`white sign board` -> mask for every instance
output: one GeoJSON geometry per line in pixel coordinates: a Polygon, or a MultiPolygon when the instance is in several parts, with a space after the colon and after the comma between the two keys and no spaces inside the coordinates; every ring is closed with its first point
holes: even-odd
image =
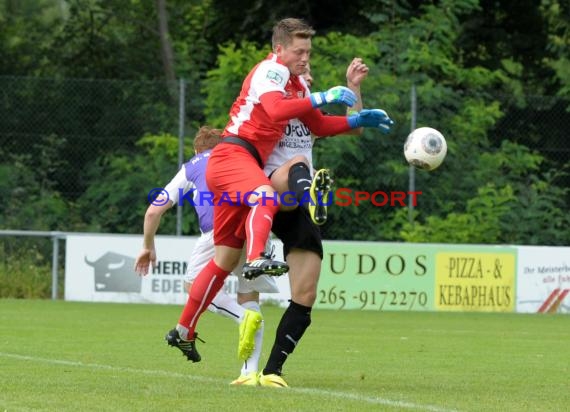
{"type": "Polygon", "coordinates": [[[522,246],[518,246],[517,279],[517,312],[538,313],[570,313],[570,247],[522,246]]]}
{"type": "MultiPolygon", "coordinates": [[[[65,300],[75,301],[139,303],[185,304],[187,299],[183,279],[188,264],[187,260],[198,238],[191,237],[157,236],[155,242],[157,253],[157,266],[146,277],[141,277],[134,272],[134,264],[142,245],[142,235],[113,235],[79,234],[67,236],[66,245],[65,288],[65,300]]],[[[285,275],[275,279],[281,292],[274,294],[261,294],[260,300],[273,302],[286,307],[290,298],[289,278],[285,275]]],[[[236,276],[229,276],[224,287],[230,295],[235,297],[238,283],[236,276]]],[[[282,243],[274,240],[276,259],[282,259],[282,243]]]]}

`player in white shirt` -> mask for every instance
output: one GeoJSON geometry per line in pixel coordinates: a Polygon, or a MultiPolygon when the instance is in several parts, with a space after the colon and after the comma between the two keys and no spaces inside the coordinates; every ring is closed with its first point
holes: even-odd
{"type": "MultiPolygon", "coordinates": [[[[287,383],[281,376],[283,364],[295,348],[311,322],[311,310],[315,301],[323,254],[322,242],[319,227],[312,221],[306,208],[301,205],[288,211],[281,210],[275,215],[272,228],[273,233],[284,242],[283,254],[289,267],[289,276],[291,291],[291,302],[282,317],[277,329],[274,344],[266,365],[259,377],[260,386],[287,387],[287,383]]],[[[281,195],[286,192],[296,192],[297,200],[305,198],[298,193],[311,191],[311,173],[313,169],[312,160],[313,137],[307,127],[296,118],[288,124],[285,134],[276,146],[266,163],[264,170],[271,180],[272,185],[281,195]]],[[[351,110],[362,111],[362,100],[360,94],[360,83],[367,76],[368,68],[360,58],[355,58],[348,67],[346,76],[348,85],[358,97],[358,102],[351,110]]],[[[309,66],[303,77],[310,88],[312,80],[309,66]]],[[[315,174],[322,174],[328,178],[328,171],[322,169],[315,174]]],[[[362,128],[354,129],[352,134],[362,134],[362,128]]]]}

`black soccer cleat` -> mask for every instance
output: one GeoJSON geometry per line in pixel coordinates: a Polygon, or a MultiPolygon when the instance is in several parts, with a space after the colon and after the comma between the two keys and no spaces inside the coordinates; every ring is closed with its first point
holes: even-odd
{"type": "Polygon", "coordinates": [[[195,341],[197,338],[197,333],[194,333],[194,339],[190,340],[185,340],[180,337],[179,333],[176,329],[172,329],[166,334],[165,339],[169,346],[177,347],[189,361],[196,362],[201,362],[201,357],[196,348],[195,341]]]}
{"type": "Polygon", "coordinates": [[[250,262],[246,262],[243,267],[242,272],[243,277],[249,281],[262,275],[276,276],[280,276],[288,272],[289,266],[285,263],[272,260],[272,256],[263,252],[260,257],[250,262]]]}

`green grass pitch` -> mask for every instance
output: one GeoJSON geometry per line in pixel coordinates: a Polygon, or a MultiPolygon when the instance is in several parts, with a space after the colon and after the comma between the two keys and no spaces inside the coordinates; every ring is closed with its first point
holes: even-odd
{"type": "MultiPolygon", "coordinates": [[[[570,411],[570,315],[552,315],[338,311],[315,310],[311,327],[285,366],[284,375],[291,389],[232,387],[228,383],[239,375],[240,364],[236,357],[237,323],[207,312],[202,318],[198,330],[206,344],[198,343],[203,362],[195,364],[186,361],[178,350],[165,345],[164,335],[177,321],[182,307],[169,305],[114,304],[0,299],[0,411],[356,411],[570,411]]],[[[262,366],[273,341],[274,332],[283,309],[264,306],[265,336],[262,366]]]]}

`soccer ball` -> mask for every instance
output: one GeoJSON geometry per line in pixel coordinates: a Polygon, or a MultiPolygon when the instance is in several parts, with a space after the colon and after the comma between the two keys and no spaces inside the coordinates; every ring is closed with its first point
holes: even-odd
{"type": "Polygon", "coordinates": [[[433,170],[440,166],[446,156],[447,150],[447,144],[445,138],[438,130],[428,127],[422,127],[416,129],[410,133],[406,140],[404,147],[404,155],[409,164],[413,165],[417,168],[429,171],[433,170]]]}

